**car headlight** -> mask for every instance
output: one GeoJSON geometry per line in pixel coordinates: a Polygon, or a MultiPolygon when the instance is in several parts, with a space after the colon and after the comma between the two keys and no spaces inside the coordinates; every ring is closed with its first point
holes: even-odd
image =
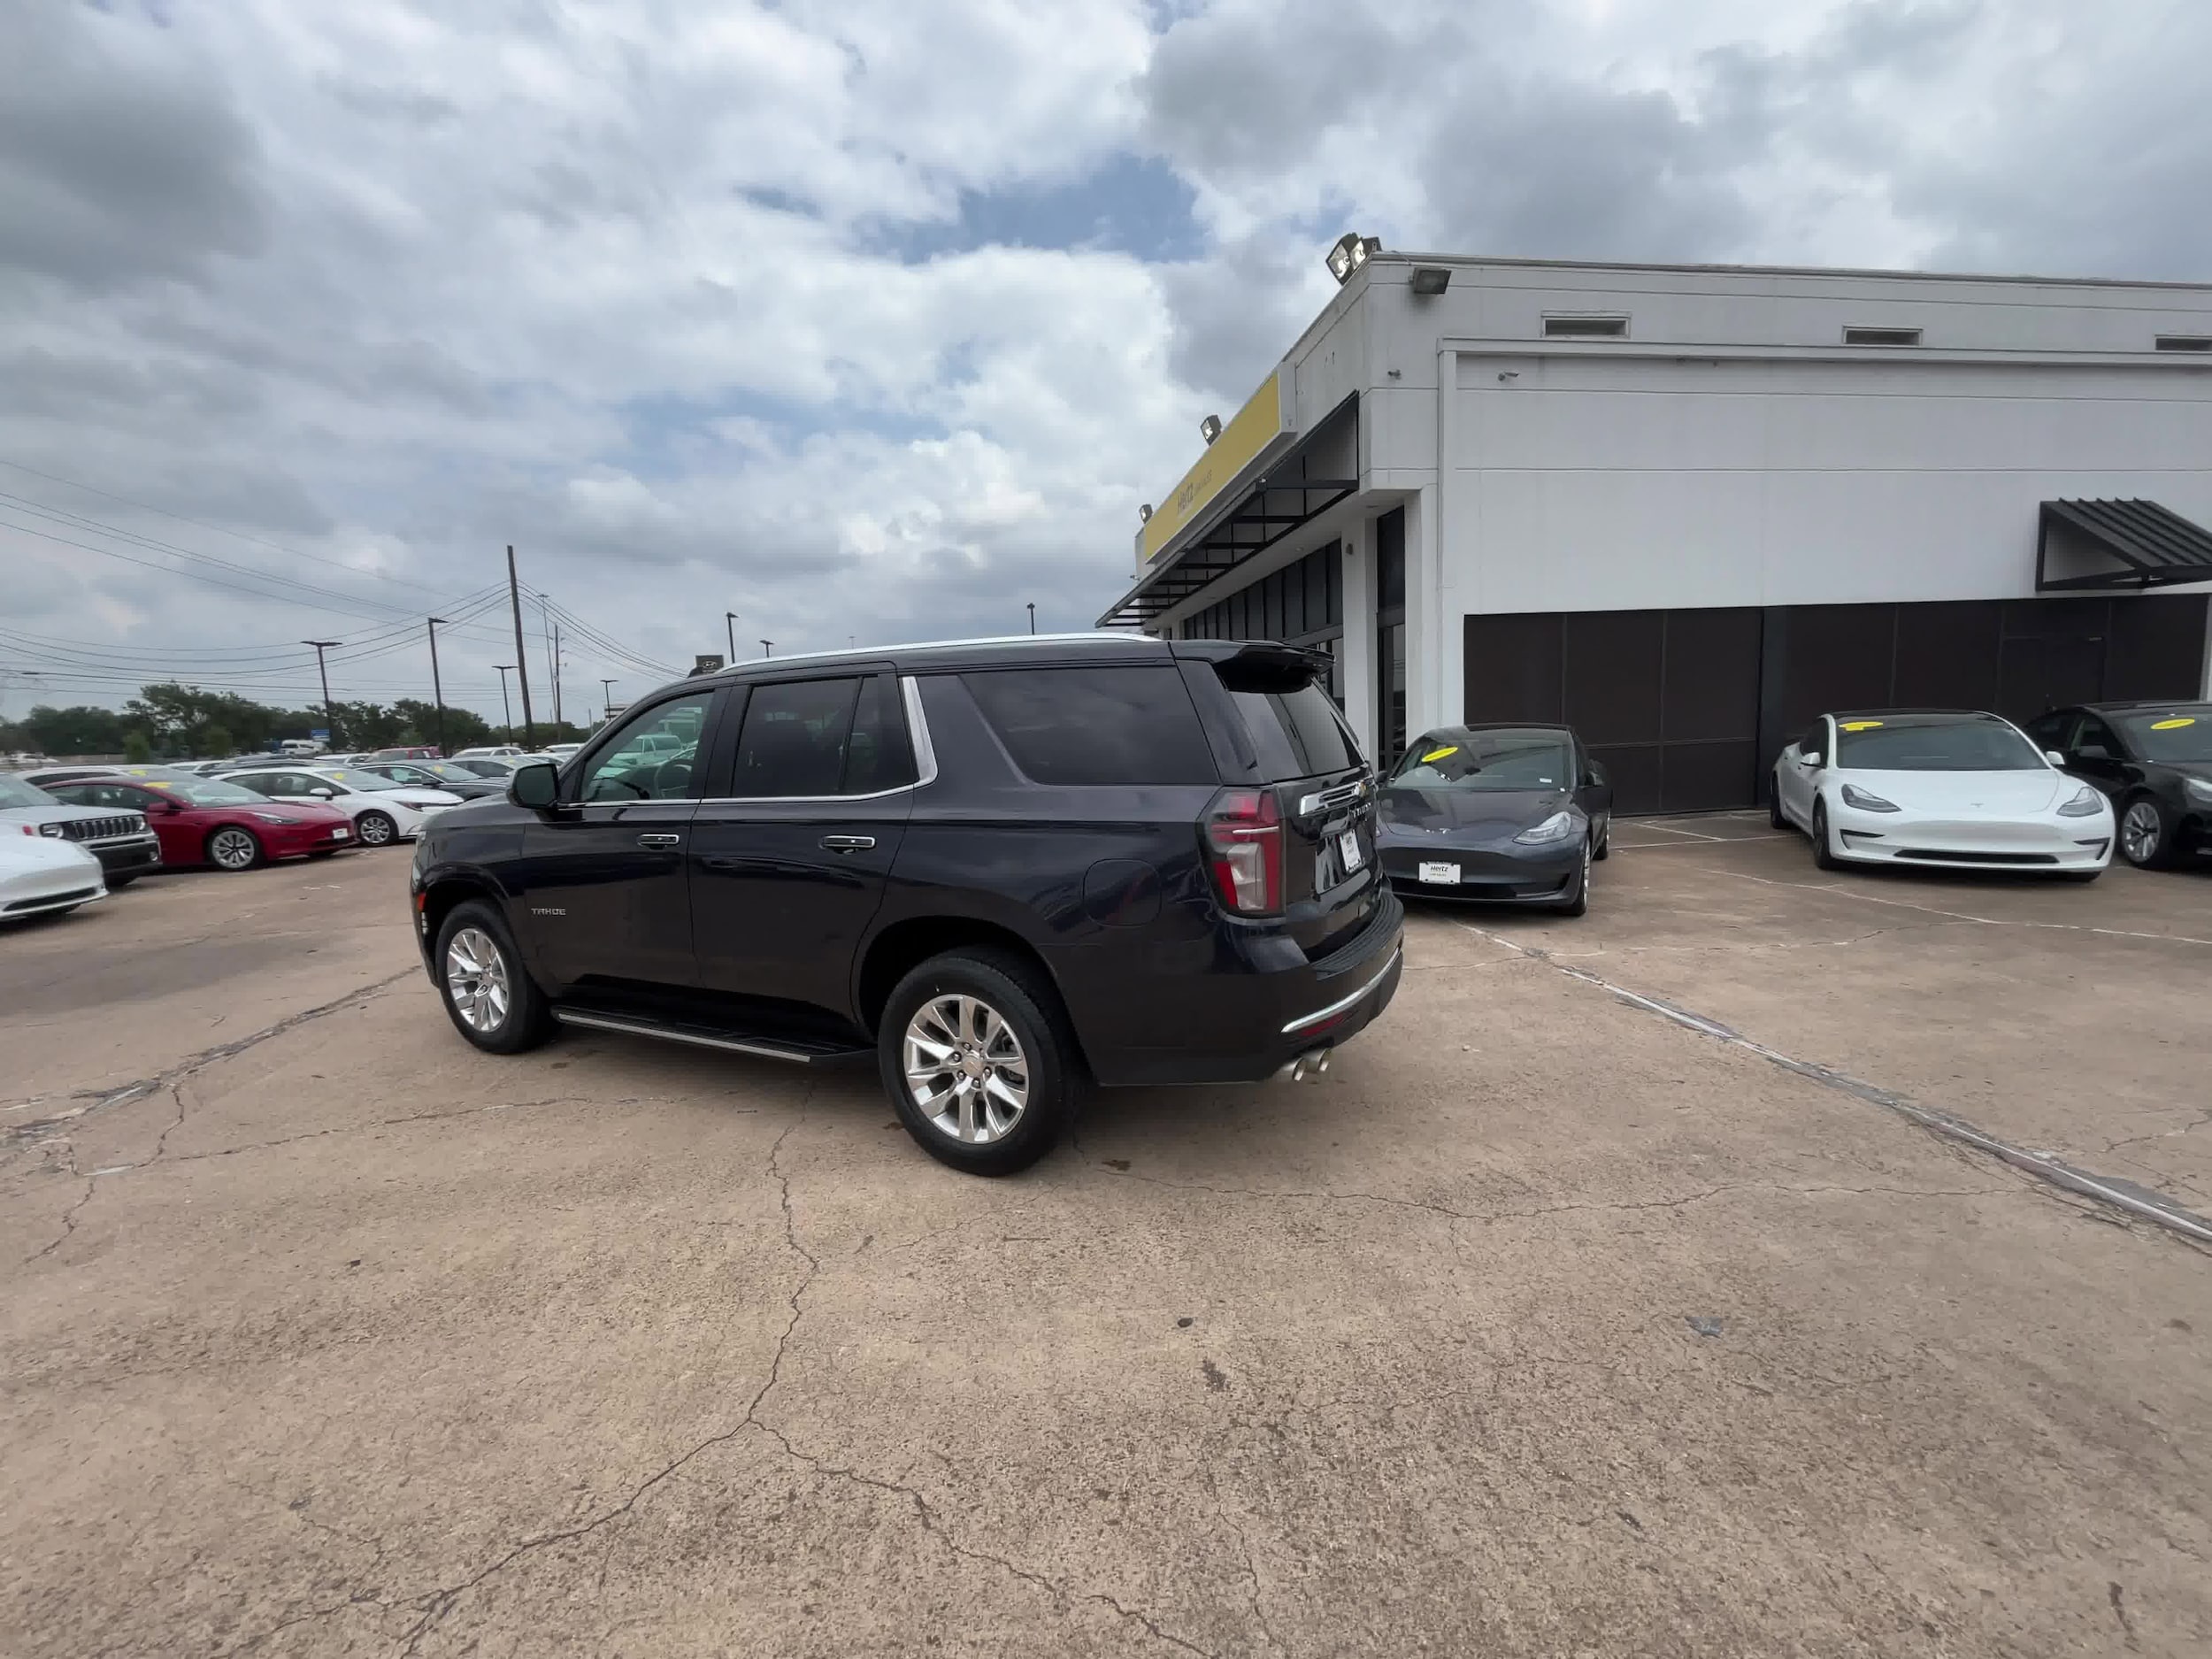
{"type": "Polygon", "coordinates": [[[262,821],[273,824],[290,826],[300,824],[303,821],[296,818],[273,812],[254,810],[250,815],[262,821]]]}
{"type": "Polygon", "coordinates": [[[58,838],[63,837],[65,833],[62,825],[50,822],[38,826],[38,833],[43,836],[58,838]]]}
{"type": "Polygon", "coordinates": [[[1532,845],[1548,844],[1566,839],[1573,833],[1574,823],[1571,814],[1563,810],[1516,835],[1514,839],[1517,843],[1532,845]]]}
{"type": "Polygon", "coordinates": [[[2103,798],[2093,787],[2084,784],[2074,795],[2058,807],[2058,815],[2071,818],[2085,818],[2098,815],[2103,809],[2103,798]]]}
{"type": "Polygon", "coordinates": [[[1843,804],[1862,810],[1883,813],[1893,813],[1901,810],[1895,803],[1847,782],[1843,785],[1840,793],[1843,804]]]}
{"type": "Polygon", "coordinates": [[[2185,792],[2187,798],[2193,803],[2205,805],[2212,805],[2212,781],[2191,778],[2185,780],[2185,792]]]}

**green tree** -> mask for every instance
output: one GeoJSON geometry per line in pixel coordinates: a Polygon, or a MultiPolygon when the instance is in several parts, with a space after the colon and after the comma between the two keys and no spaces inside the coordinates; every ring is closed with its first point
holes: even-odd
{"type": "Polygon", "coordinates": [[[115,710],[82,705],[63,708],[40,704],[17,726],[17,747],[49,757],[102,755],[111,756],[123,752],[127,723],[115,710]]]}
{"type": "Polygon", "coordinates": [[[144,764],[151,760],[151,745],[145,733],[142,730],[133,728],[125,733],[122,748],[126,760],[134,764],[144,764]]]}
{"type": "Polygon", "coordinates": [[[195,748],[197,754],[203,758],[224,758],[236,751],[236,746],[229,730],[221,725],[211,723],[201,728],[195,748]]]}

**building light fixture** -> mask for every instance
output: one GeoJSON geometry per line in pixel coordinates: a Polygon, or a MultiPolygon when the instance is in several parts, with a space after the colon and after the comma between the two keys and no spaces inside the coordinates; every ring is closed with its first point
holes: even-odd
{"type": "Polygon", "coordinates": [[[1148,522],[1154,513],[1153,503],[1146,503],[1140,505],[1140,513],[1141,522],[1148,522]]]}
{"type": "Polygon", "coordinates": [[[1223,429],[1223,424],[1217,414],[1208,414],[1200,424],[1200,430],[1206,443],[1210,446],[1219,437],[1223,429]]]}
{"type": "Polygon", "coordinates": [[[1362,236],[1357,232],[1348,232],[1330,250],[1325,260],[1330,272],[1340,286],[1348,281],[1350,276],[1382,249],[1379,239],[1362,236]]]}
{"type": "Polygon", "coordinates": [[[1429,266],[1414,268],[1409,280],[1410,291],[1417,296],[1434,297],[1446,292],[1449,285],[1450,273],[1448,268],[1429,266]]]}

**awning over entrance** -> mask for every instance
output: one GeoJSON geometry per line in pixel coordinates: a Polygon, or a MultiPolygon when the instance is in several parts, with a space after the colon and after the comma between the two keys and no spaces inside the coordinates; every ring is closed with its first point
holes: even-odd
{"type": "Polygon", "coordinates": [[[2158,586],[2212,581],[2212,534],[2153,501],[2139,500],[2052,500],[2040,503],[2036,585],[2039,591],[2129,591],[2158,586]]]}
{"type": "MultiPolygon", "coordinates": [[[[1258,474],[1221,493],[1218,502],[1192,517],[1192,528],[1163,543],[1133,588],[1099,619],[1098,626],[1143,626],[1358,491],[1356,457],[1356,399],[1349,399],[1288,451],[1270,461],[1262,455],[1258,474]]],[[[1234,438],[1233,428],[1217,442],[1225,445],[1234,438]]],[[[1272,380],[1262,393],[1273,397],[1272,380]]]]}

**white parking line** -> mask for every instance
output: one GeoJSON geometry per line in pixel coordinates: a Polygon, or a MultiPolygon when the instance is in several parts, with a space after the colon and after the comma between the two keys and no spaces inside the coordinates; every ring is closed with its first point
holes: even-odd
{"type": "Polygon", "coordinates": [[[1656,1015],[1694,1033],[1747,1051],[1788,1071],[1893,1112],[1926,1129],[1990,1154],[2009,1164],[2062,1189],[2102,1202],[2205,1245],[2212,1245],[2212,1223],[2166,1195],[2129,1181],[2093,1174],[2067,1164],[2048,1153],[2030,1151],[1998,1139],[1969,1122],[1817,1063],[1799,1060],[1745,1036],[1717,1021],[1617,985],[1589,971],[1555,959],[1550,952],[1523,945],[1467,923],[1455,921],[1455,926],[1578,981],[1601,989],[1632,1006],[1656,1015]]]}
{"type": "Polygon", "coordinates": [[[1760,877],[1737,871],[1714,870],[1711,873],[1770,887],[1834,893],[1846,898],[1895,908],[1904,908],[1981,926],[2020,927],[2052,931],[2069,931],[2098,935],[2212,947],[2212,939],[2146,931],[2116,929],[2075,924],[1991,918],[1884,896],[1861,890],[1844,882],[1798,882],[1760,877]]]}

